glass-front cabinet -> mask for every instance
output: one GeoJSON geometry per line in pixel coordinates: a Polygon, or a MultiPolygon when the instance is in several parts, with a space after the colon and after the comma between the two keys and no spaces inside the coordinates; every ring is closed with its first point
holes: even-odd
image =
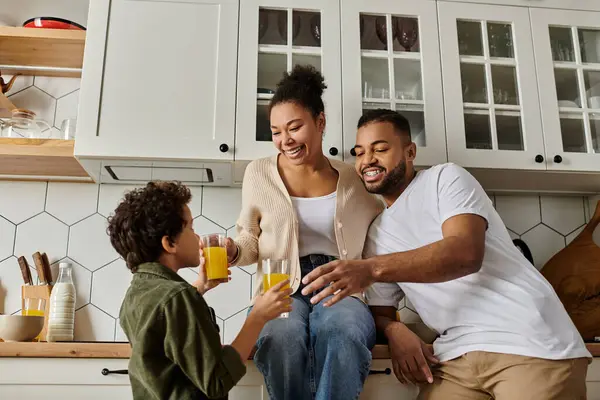
{"type": "Polygon", "coordinates": [[[412,139],[417,145],[416,164],[426,166],[446,161],[446,148],[443,115],[443,103],[435,1],[426,0],[418,1],[398,0],[393,2],[382,0],[342,1],[341,8],[343,106],[344,114],[344,158],[352,163],[358,120],[365,110],[380,108],[397,110],[409,120],[412,139]]]}
{"type": "Polygon", "coordinates": [[[240,4],[240,14],[237,97],[236,141],[235,158],[239,160],[250,160],[275,154],[276,150],[273,145],[268,112],[268,104],[274,93],[278,82],[286,71],[291,71],[295,64],[310,64],[323,73],[326,81],[327,88],[323,96],[327,123],[323,143],[324,153],[333,158],[342,159],[342,126],[341,101],[339,1],[335,0],[242,0],[240,4]]]}
{"type": "Polygon", "coordinates": [[[561,170],[600,171],[600,13],[562,10],[532,9],[531,14],[537,71],[540,90],[540,100],[545,138],[546,151],[549,158],[549,168],[561,170]]]}
{"type": "Polygon", "coordinates": [[[438,8],[444,89],[444,99],[449,161],[467,167],[525,169],[546,169],[546,161],[540,111],[528,8],[444,2],[438,2],[438,8]]]}

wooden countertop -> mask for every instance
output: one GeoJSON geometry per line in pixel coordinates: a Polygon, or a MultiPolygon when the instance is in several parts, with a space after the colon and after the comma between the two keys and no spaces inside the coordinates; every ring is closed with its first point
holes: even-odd
{"type": "MultiPolygon", "coordinates": [[[[0,345],[0,357],[13,357],[78,358],[120,358],[125,359],[130,357],[131,353],[131,349],[129,343],[106,343],[102,342],[86,343],[80,342],[64,343],[50,343],[2,342],[0,345]]],[[[389,359],[389,353],[387,345],[376,345],[373,351],[373,359],[389,359]]],[[[600,343],[587,344],[587,347],[594,357],[600,357],[600,343]]]]}

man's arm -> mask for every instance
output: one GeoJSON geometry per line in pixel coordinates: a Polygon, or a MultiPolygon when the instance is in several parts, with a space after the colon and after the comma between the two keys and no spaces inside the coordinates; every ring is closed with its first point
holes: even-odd
{"type": "Polygon", "coordinates": [[[463,214],[452,217],[443,223],[442,227],[443,239],[414,250],[378,256],[364,261],[369,264],[375,282],[403,282],[430,283],[443,282],[456,279],[479,271],[483,260],[485,245],[486,220],[477,215],[469,214],[463,214]]]}

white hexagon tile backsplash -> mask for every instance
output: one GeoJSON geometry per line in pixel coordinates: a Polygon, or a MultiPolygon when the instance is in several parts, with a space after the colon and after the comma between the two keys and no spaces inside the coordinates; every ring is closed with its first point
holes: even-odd
{"type": "MultiPolygon", "coordinates": [[[[127,191],[136,187],[119,185],[99,185],[67,183],[42,183],[0,182],[0,312],[9,314],[20,312],[20,286],[22,281],[17,261],[17,256],[24,255],[30,259],[34,251],[46,251],[52,263],[54,276],[59,261],[71,262],[77,288],[76,341],[122,341],[126,339],[118,323],[119,308],[132,276],[111,246],[106,231],[107,219],[127,191]]],[[[491,196],[513,239],[521,237],[531,248],[536,266],[540,268],[549,258],[573,239],[589,219],[599,198],[536,196],[491,196]]],[[[216,311],[223,341],[228,344],[235,338],[245,319],[251,296],[256,266],[232,269],[232,281],[213,290],[206,295],[207,301],[216,311]]],[[[230,188],[193,188],[192,212],[196,231],[200,233],[221,232],[235,237],[234,224],[241,207],[241,190],[230,188]]],[[[409,303],[404,300],[400,303],[401,315],[409,321],[415,321],[419,318],[409,303]]],[[[180,273],[190,283],[197,278],[197,270],[185,270],[180,273]]]]}

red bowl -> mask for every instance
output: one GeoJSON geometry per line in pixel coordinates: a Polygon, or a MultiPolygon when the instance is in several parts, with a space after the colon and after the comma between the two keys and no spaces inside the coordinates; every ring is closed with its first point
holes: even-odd
{"type": "Polygon", "coordinates": [[[64,19],[60,18],[48,17],[36,17],[28,20],[23,23],[23,27],[30,28],[37,28],[77,30],[86,30],[86,28],[74,22],[64,19]]]}

